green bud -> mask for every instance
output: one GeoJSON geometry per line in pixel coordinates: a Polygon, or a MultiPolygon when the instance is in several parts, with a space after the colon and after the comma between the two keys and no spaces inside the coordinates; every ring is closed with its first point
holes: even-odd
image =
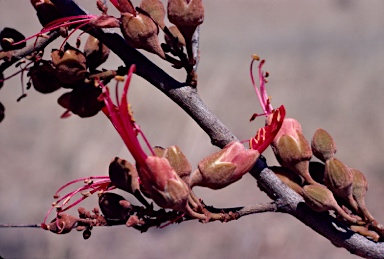
{"type": "Polygon", "coordinates": [[[360,171],[356,169],[349,169],[352,173],[353,177],[352,190],[353,197],[357,203],[359,209],[363,216],[370,222],[374,221],[375,220],[371,214],[366,207],[364,198],[368,189],[368,183],[363,173],[360,171]]]}
{"type": "Polygon", "coordinates": [[[333,210],[346,220],[353,223],[357,223],[357,219],[352,217],[343,210],[337,203],[332,193],[326,186],[319,184],[311,184],[303,187],[303,197],[307,205],[312,209],[319,212],[323,212],[329,210],[333,210]]]}
{"type": "Polygon", "coordinates": [[[325,168],[324,179],[326,185],[333,193],[339,197],[344,198],[348,197],[352,192],[352,185],[353,177],[351,172],[349,168],[343,163],[339,160],[335,158],[330,158],[332,159],[327,160],[325,164],[325,168]]]}
{"type": "Polygon", "coordinates": [[[311,144],[312,150],[314,155],[322,161],[324,162],[329,159],[334,157],[334,155],[336,152],[336,145],[333,139],[329,133],[323,129],[317,129],[312,139],[311,144]]]}

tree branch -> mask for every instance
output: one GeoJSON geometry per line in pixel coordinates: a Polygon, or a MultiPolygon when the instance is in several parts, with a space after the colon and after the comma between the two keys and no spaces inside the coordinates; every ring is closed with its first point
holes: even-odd
{"type": "MultiPolygon", "coordinates": [[[[113,33],[106,33],[99,29],[89,28],[83,28],[89,33],[99,39],[121,58],[127,66],[134,63],[137,67],[137,74],[145,79],[160,90],[175,102],[189,114],[210,137],[213,144],[222,147],[236,138],[208,108],[198,95],[196,90],[177,81],[171,77],[137,51],[128,46],[123,38],[117,34],[113,33]]],[[[292,215],[311,228],[328,239],[337,246],[341,246],[347,249],[352,253],[369,258],[382,258],[384,253],[384,244],[373,242],[362,236],[353,232],[334,218],[326,213],[318,213],[308,208],[305,204],[301,196],[290,189],[277,178],[271,170],[267,169],[265,161],[260,158],[251,173],[267,191],[271,195],[276,198],[275,200],[278,207],[278,211],[292,215]]],[[[64,16],[80,15],[86,13],[70,0],[51,0],[62,11],[64,16]]]]}

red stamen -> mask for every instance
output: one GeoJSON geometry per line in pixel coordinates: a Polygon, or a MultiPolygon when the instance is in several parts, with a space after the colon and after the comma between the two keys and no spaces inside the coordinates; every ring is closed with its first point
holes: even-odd
{"type": "Polygon", "coordinates": [[[250,69],[250,73],[252,84],[254,88],[258,98],[260,104],[263,110],[263,113],[267,116],[272,113],[273,109],[270,103],[268,95],[267,96],[265,85],[266,81],[265,76],[262,71],[262,66],[264,65],[265,61],[266,60],[261,60],[258,67],[260,90],[256,84],[253,73],[253,64],[257,59],[253,58],[251,62],[250,69]]]}
{"type": "Polygon", "coordinates": [[[56,208],[58,214],[70,209],[78,204],[89,196],[96,192],[101,191],[106,191],[114,189],[115,187],[111,185],[110,180],[108,176],[91,176],[93,177],[77,179],[70,182],[61,187],[56,191],[55,196],[56,200],[54,204],[50,208],[45,216],[43,223],[44,225],[46,222],[48,217],[54,208],[56,208]],[[91,182],[88,183],[67,194],[60,198],[58,193],[68,186],[81,181],[89,181],[91,182]],[[89,190],[89,195],[84,195],[80,198],[71,204],[64,208],[64,206],[68,204],[71,199],[77,194],[83,192],[89,190]],[[96,179],[98,181],[91,181],[90,180],[96,179]]]}
{"type": "MultiPolygon", "coordinates": [[[[139,166],[145,166],[145,161],[147,157],[146,153],[143,150],[137,138],[137,131],[143,135],[139,127],[135,124],[133,119],[129,111],[129,107],[127,97],[128,92],[131,78],[135,70],[135,65],[132,65],[129,70],[127,79],[125,84],[120,102],[117,101],[118,107],[113,104],[108,91],[107,87],[102,85],[104,100],[107,110],[103,109],[104,113],[108,116],[118,132],[122,138],[128,149],[133,156],[139,166]]],[[[145,137],[144,139],[148,146],[149,144],[145,137]]],[[[117,90],[116,92],[116,97],[118,98],[117,90]]]]}
{"type": "Polygon", "coordinates": [[[93,19],[97,18],[97,16],[93,15],[81,15],[77,16],[73,16],[61,18],[58,19],[53,21],[45,26],[40,32],[33,35],[21,41],[11,44],[13,45],[17,45],[27,41],[35,37],[39,37],[41,36],[45,33],[59,28],[81,23],[82,25],[79,27],[74,30],[76,30],[89,23],[93,19]]]}

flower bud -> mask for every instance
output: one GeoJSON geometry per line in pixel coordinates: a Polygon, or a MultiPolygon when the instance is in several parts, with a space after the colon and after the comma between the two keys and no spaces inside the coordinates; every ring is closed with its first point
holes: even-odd
{"type": "Polygon", "coordinates": [[[179,177],[185,181],[187,184],[189,181],[189,177],[191,173],[192,169],[191,165],[186,157],[182,152],[178,146],[172,146],[165,149],[164,149],[160,147],[156,147],[153,149],[155,153],[157,156],[166,158],[169,162],[171,166],[175,171],[179,177]]]}
{"type": "Polygon", "coordinates": [[[159,0],[143,0],[140,4],[140,8],[146,12],[156,23],[163,30],[165,26],[164,20],[165,18],[165,9],[163,3],[159,0]]]}
{"type": "Polygon", "coordinates": [[[283,125],[272,143],[272,148],[278,161],[282,166],[290,169],[298,174],[304,178],[307,183],[315,183],[311,177],[309,173],[309,161],[312,156],[312,152],[309,144],[302,133],[301,125],[297,120],[289,118],[284,119],[283,125]]]}
{"type": "Polygon", "coordinates": [[[190,186],[202,186],[214,189],[218,189],[223,188],[238,180],[253,167],[253,166],[260,154],[257,150],[248,150],[239,142],[234,141],[225,146],[222,150],[212,154],[199,162],[198,167],[191,175],[190,180],[190,186]]]}
{"type": "Polygon", "coordinates": [[[357,223],[357,220],[346,213],[337,203],[332,193],[326,186],[315,183],[313,184],[307,185],[303,187],[303,197],[307,205],[312,209],[319,212],[323,212],[329,210],[333,210],[341,216],[346,220],[353,223],[357,223]]]}
{"type": "Polygon", "coordinates": [[[204,9],[203,5],[202,0],[169,0],[167,10],[169,21],[175,25],[176,25],[187,41],[191,39],[196,27],[202,23],[204,19],[204,9]]]}
{"type": "Polygon", "coordinates": [[[204,18],[204,9],[203,5],[202,0],[168,0],[167,12],[169,21],[175,25],[176,25],[179,30],[183,36],[186,42],[187,51],[190,61],[194,60],[193,59],[192,48],[192,38],[195,31],[197,27],[203,22],[204,18]]]}
{"type": "Polygon", "coordinates": [[[107,221],[126,221],[128,218],[130,214],[130,207],[123,206],[121,203],[122,201],[126,201],[123,197],[117,194],[108,192],[104,192],[106,193],[101,193],[99,196],[99,205],[100,209],[107,221]]]}
{"type": "Polygon", "coordinates": [[[121,29],[125,39],[130,46],[134,48],[143,49],[149,52],[156,54],[165,60],[165,54],[160,45],[158,38],[158,33],[159,31],[157,26],[152,19],[144,14],[139,13],[136,15],[129,13],[122,13],[121,22],[121,29]]]}
{"type": "Polygon", "coordinates": [[[322,161],[324,162],[329,159],[334,157],[334,156],[336,152],[336,145],[333,139],[329,133],[323,129],[317,129],[312,139],[311,144],[312,150],[314,155],[322,161]]]}
{"type": "Polygon", "coordinates": [[[62,213],[63,214],[58,214],[56,219],[55,219],[50,223],[44,226],[45,229],[49,230],[54,233],[59,234],[64,234],[68,233],[74,228],[75,228],[78,222],[78,219],[70,215],[62,213]]]}
{"type": "Polygon", "coordinates": [[[290,169],[282,167],[276,166],[272,166],[274,167],[270,167],[270,168],[276,175],[280,180],[297,193],[302,194],[302,185],[303,183],[302,178],[292,171],[290,169]]]}
{"type": "Polygon", "coordinates": [[[93,71],[99,66],[106,61],[109,55],[110,51],[111,50],[107,47],[96,38],[91,35],[89,35],[89,36],[84,47],[84,52],[87,62],[88,68],[89,66],[90,71],[93,71]]]}
{"type": "Polygon", "coordinates": [[[56,76],[62,83],[67,84],[75,84],[80,82],[84,80],[87,74],[86,67],[86,59],[83,53],[78,50],[67,45],[65,51],[57,50],[52,51],[51,56],[52,60],[52,64],[56,67],[56,76]]]}
{"type": "Polygon", "coordinates": [[[57,90],[62,87],[62,85],[58,79],[55,74],[55,70],[48,62],[44,61],[39,64],[37,64],[30,69],[29,74],[31,78],[33,86],[35,89],[37,91],[44,94],[49,93],[51,93],[57,90]]]}
{"type": "Polygon", "coordinates": [[[352,187],[353,177],[351,172],[349,168],[343,163],[339,160],[335,158],[331,158],[326,161],[325,166],[324,181],[327,187],[337,196],[343,199],[349,203],[354,211],[358,211],[356,202],[354,200],[352,194],[352,187]]]}
{"type": "Polygon", "coordinates": [[[175,38],[177,38],[178,42],[178,47],[181,48],[181,47],[186,45],[186,43],[184,37],[176,26],[171,26],[167,29],[170,31],[174,38],[171,37],[170,38],[168,34],[164,34],[164,38],[166,43],[170,46],[173,46],[174,42],[174,39],[175,38]]]}
{"type": "Polygon", "coordinates": [[[354,199],[357,203],[357,205],[360,211],[365,218],[370,222],[374,221],[375,220],[371,214],[366,207],[364,198],[368,189],[368,183],[363,173],[357,169],[350,169],[351,172],[353,176],[352,190],[352,194],[354,199]]]}
{"type": "Polygon", "coordinates": [[[187,205],[189,192],[189,188],[185,182],[180,178],[172,167],[167,159],[154,156],[148,156],[146,160],[146,167],[138,168],[140,171],[140,178],[144,192],[150,196],[154,200],[156,204],[164,208],[169,208],[177,210],[184,211],[187,205]]]}

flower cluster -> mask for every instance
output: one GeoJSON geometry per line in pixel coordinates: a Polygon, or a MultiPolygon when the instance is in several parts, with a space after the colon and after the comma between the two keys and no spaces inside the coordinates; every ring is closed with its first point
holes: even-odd
{"type": "MultiPolygon", "coordinates": [[[[280,166],[274,166],[270,167],[282,181],[302,196],[309,207],[316,211],[325,212],[323,211],[333,210],[341,220],[350,225],[351,229],[376,241],[384,238],[384,227],[376,221],[366,208],[364,199],[368,186],[365,176],[359,170],[348,167],[334,156],[336,152],[336,145],[329,133],[322,129],[318,129],[313,136],[311,143],[307,141],[302,132],[301,124],[296,120],[292,118],[284,118],[281,122],[281,127],[271,143],[271,146],[280,166]],[[322,162],[311,162],[312,155],[318,158],[322,162]]],[[[265,88],[266,79],[264,74],[261,69],[264,63],[264,59],[259,65],[260,91],[255,87],[257,93],[264,112],[267,117],[267,126],[273,110],[270,104],[270,99],[266,93],[265,88]]],[[[255,86],[255,84],[252,75],[252,81],[255,86]]],[[[254,140],[251,139],[251,147],[254,140]]],[[[258,58],[254,58],[252,62],[258,58]]]]}
{"type": "MultiPolygon", "coordinates": [[[[216,189],[223,188],[239,180],[243,175],[251,170],[259,156],[272,141],[281,126],[281,122],[284,117],[284,109],[271,111],[272,118],[265,127],[258,131],[257,136],[252,141],[252,149],[246,149],[242,143],[235,141],[230,143],[220,150],[202,159],[196,170],[192,172],[192,167],[187,158],[177,146],[173,146],[166,148],[157,147],[153,148],[151,146],[133,117],[127,97],[131,78],[135,70],[135,66],[131,66],[120,99],[118,89],[116,89],[116,102],[112,100],[108,87],[100,82],[100,86],[102,93],[99,98],[105,105],[102,110],[112,123],[135,160],[135,165],[116,157],[111,163],[109,169],[109,177],[93,177],[86,179],[86,184],[75,191],[68,194],[61,198],[54,204],[58,213],[55,220],[51,224],[44,223],[45,228],[57,233],[67,233],[58,226],[62,225],[60,215],[69,208],[74,206],[90,194],[99,191],[99,205],[105,221],[87,218],[89,224],[113,224],[117,222],[124,222],[129,226],[144,228],[153,222],[148,223],[148,215],[121,196],[108,192],[116,187],[131,194],[153,214],[152,206],[144,196],[150,199],[160,207],[166,209],[171,209],[179,213],[176,218],[168,218],[158,219],[160,224],[164,219],[172,221],[183,218],[194,218],[206,222],[215,217],[196,196],[191,189],[195,186],[201,186],[216,189]],[[83,193],[82,197],[69,206],[65,207],[68,202],[76,193],[83,193]],[[144,151],[139,139],[141,135],[149,150],[149,155],[144,151]],[[88,188],[92,191],[84,193],[88,188]]],[[[59,191],[74,183],[85,179],[81,179],[62,186],[59,191]]],[[[71,222],[84,223],[84,219],[77,221],[73,217],[71,222]]]]}

